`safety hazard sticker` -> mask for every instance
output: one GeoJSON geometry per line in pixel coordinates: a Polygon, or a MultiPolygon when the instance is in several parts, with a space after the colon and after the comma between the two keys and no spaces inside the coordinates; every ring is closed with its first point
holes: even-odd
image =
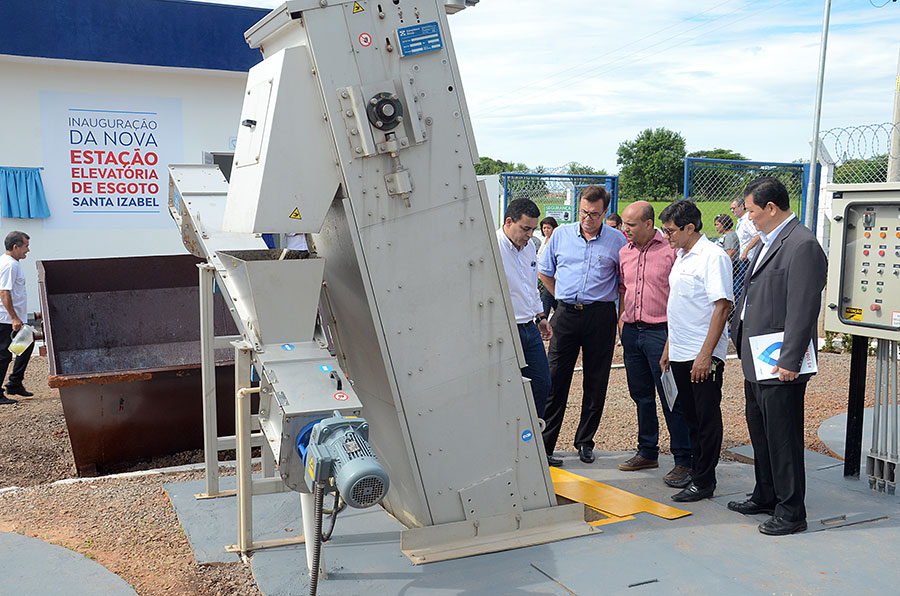
{"type": "Polygon", "coordinates": [[[862,321],[863,313],[863,309],[861,308],[845,307],[844,314],[844,319],[852,321],[862,321]]]}
{"type": "Polygon", "coordinates": [[[298,208],[295,208],[291,213],[289,216],[290,219],[301,220],[302,218],[298,208]]]}
{"type": "Polygon", "coordinates": [[[338,392],[334,394],[334,399],[340,401],[347,401],[349,398],[348,394],[347,394],[343,392],[338,392]]]}
{"type": "Polygon", "coordinates": [[[365,9],[361,6],[359,2],[354,2],[353,10],[353,14],[364,12],[365,9]]]}
{"type": "Polygon", "coordinates": [[[360,34],[358,40],[360,44],[364,47],[369,47],[372,42],[372,38],[370,34],[364,32],[360,34]]]}

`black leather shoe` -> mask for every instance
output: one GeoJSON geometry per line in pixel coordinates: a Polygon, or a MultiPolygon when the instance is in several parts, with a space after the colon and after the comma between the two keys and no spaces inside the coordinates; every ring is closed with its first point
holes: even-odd
{"type": "Polygon", "coordinates": [[[13,395],[17,395],[26,397],[30,397],[35,395],[27,390],[21,385],[7,385],[5,389],[7,394],[13,395]]]}
{"type": "Polygon", "coordinates": [[[590,464],[594,462],[595,460],[592,447],[584,445],[578,447],[578,452],[579,458],[582,462],[590,464]]]}
{"type": "Polygon", "coordinates": [[[807,523],[805,520],[795,521],[789,521],[777,516],[773,516],[758,526],[759,532],[766,535],[779,536],[793,534],[807,530],[807,523]]]}
{"type": "Polygon", "coordinates": [[[727,504],[727,509],[746,515],[753,515],[763,513],[773,515],[774,513],[774,507],[763,506],[750,499],[743,501],[732,501],[727,504]]]}
{"type": "Polygon", "coordinates": [[[551,454],[547,456],[548,465],[555,467],[561,467],[563,464],[563,460],[551,454]]]}
{"type": "Polygon", "coordinates": [[[13,399],[8,398],[0,393],[0,405],[11,405],[17,403],[18,403],[18,401],[13,399]]]}
{"type": "Polygon", "coordinates": [[[704,488],[699,487],[692,482],[692,483],[682,490],[671,497],[672,500],[678,502],[694,502],[709,498],[713,495],[715,486],[704,488]]]}

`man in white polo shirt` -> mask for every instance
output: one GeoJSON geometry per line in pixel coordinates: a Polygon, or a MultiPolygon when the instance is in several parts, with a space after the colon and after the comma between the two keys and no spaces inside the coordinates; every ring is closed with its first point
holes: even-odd
{"type": "MultiPolygon", "coordinates": [[[[13,355],[8,349],[11,343],[12,335],[20,330],[27,319],[27,303],[25,277],[19,261],[25,258],[29,250],[29,236],[23,232],[13,230],[5,237],[5,253],[0,256],[0,382],[1,384],[13,355]]],[[[23,353],[17,356],[6,386],[6,393],[24,396],[33,396],[23,385],[24,374],[34,346],[33,342],[23,353]]],[[[9,398],[0,389],[0,405],[16,404],[16,400],[9,398]]]]}
{"type": "Polygon", "coordinates": [[[692,502],[711,497],[716,487],[715,469],[718,462],[723,433],[720,403],[724,364],[727,350],[726,322],[733,301],[732,266],[730,257],[720,248],[701,234],[702,218],[700,211],[691,200],[679,200],[667,207],[660,215],[663,233],[668,237],[670,246],[677,249],[677,257],[669,276],[670,291],[667,306],[667,315],[669,336],[659,365],[664,371],[671,367],[683,413],[689,428],[692,454],[692,483],[671,498],[678,502],[692,502]]]}
{"type": "Polygon", "coordinates": [[[534,244],[530,241],[539,223],[540,210],[535,203],[527,199],[515,199],[507,206],[504,224],[496,233],[510,292],[513,309],[527,366],[522,369],[522,375],[530,379],[532,392],[538,417],[543,418],[546,403],[550,388],[550,371],[543,341],[551,339],[553,333],[543,309],[538,290],[537,253],[534,244]]]}

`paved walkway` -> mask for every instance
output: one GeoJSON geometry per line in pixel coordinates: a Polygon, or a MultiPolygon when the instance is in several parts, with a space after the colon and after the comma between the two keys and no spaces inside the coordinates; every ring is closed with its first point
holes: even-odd
{"type": "Polygon", "coordinates": [[[133,596],[137,594],[128,583],[99,564],[71,550],[18,534],[0,533],[0,596],[133,596]]]}

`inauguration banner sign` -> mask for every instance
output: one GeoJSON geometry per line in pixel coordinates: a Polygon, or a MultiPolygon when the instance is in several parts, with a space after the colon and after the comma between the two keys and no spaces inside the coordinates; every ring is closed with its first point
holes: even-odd
{"type": "Polygon", "coordinates": [[[180,99],[63,93],[46,91],[40,94],[44,166],[43,181],[52,216],[45,221],[46,228],[85,229],[134,229],[171,228],[173,224],[167,210],[168,179],[167,165],[183,161],[183,143],[180,99]]]}

